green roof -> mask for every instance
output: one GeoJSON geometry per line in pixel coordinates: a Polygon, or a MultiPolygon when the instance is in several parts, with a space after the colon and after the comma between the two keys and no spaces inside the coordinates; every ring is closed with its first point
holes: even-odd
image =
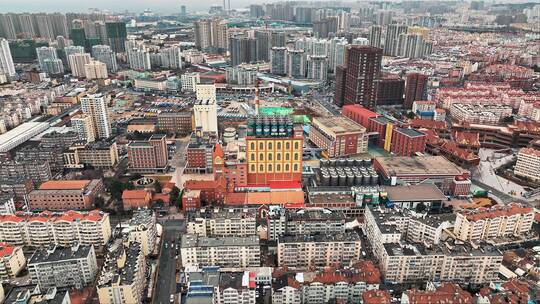
{"type": "Polygon", "coordinates": [[[291,108],[279,107],[261,107],[259,110],[259,114],[262,115],[289,115],[293,113],[294,111],[295,110],[291,108]]]}
{"type": "Polygon", "coordinates": [[[310,121],[309,117],[305,115],[290,115],[294,112],[294,108],[278,107],[262,107],[258,110],[260,115],[271,116],[275,115],[286,116],[291,116],[292,119],[294,123],[308,124],[310,121]]]}

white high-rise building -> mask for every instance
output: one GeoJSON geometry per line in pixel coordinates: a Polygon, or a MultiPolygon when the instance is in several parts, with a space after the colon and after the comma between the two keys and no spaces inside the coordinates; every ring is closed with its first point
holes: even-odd
{"type": "Polygon", "coordinates": [[[193,73],[186,73],[181,75],[181,79],[182,91],[187,92],[185,91],[195,92],[196,88],[196,86],[200,81],[200,74],[195,72],[193,73]]]}
{"type": "Polygon", "coordinates": [[[68,63],[71,70],[72,75],[76,77],[85,77],[85,65],[91,62],[91,58],[90,54],[86,53],[74,53],[76,54],[71,54],[68,58],[68,63]]]}
{"type": "Polygon", "coordinates": [[[151,65],[150,56],[147,50],[142,49],[134,48],[136,49],[131,49],[127,51],[128,57],[128,61],[131,69],[136,70],[142,71],[151,69],[151,65]]]}
{"type": "Polygon", "coordinates": [[[46,65],[45,60],[53,60],[58,59],[58,56],[55,48],[53,47],[48,47],[44,46],[42,47],[36,48],[36,51],[37,57],[41,70],[47,73],[51,73],[50,72],[46,70],[46,65]]]}
{"type": "Polygon", "coordinates": [[[202,101],[211,101],[215,102],[217,100],[216,95],[216,86],[213,84],[197,84],[196,87],[196,96],[197,100],[202,101]]]}
{"type": "Polygon", "coordinates": [[[317,80],[324,81],[327,79],[328,63],[326,56],[316,55],[308,56],[307,65],[308,69],[307,74],[307,78],[317,80]]]}
{"type": "Polygon", "coordinates": [[[177,69],[181,69],[182,67],[181,50],[178,46],[171,46],[173,47],[163,49],[160,51],[161,61],[161,66],[164,68],[177,69]]]}
{"type": "Polygon", "coordinates": [[[109,45],[94,45],[92,48],[92,57],[93,57],[97,60],[106,64],[108,71],[115,73],[118,69],[115,53],[112,50],[109,45]]]}
{"type": "Polygon", "coordinates": [[[204,101],[200,101],[195,103],[193,108],[194,112],[195,120],[195,124],[196,128],[201,128],[203,132],[211,132],[218,133],[217,116],[217,105],[215,100],[206,100],[204,101]]]}
{"type": "Polygon", "coordinates": [[[369,43],[372,47],[373,46],[380,48],[382,47],[382,27],[379,25],[374,25],[370,27],[369,39],[369,43]]]}
{"type": "Polygon", "coordinates": [[[540,181],[540,151],[532,148],[523,148],[519,151],[516,164],[514,168],[514,174],[520,176],[528,178],[536,181],[540,181]]]}
{"type": "Polygon", "coordinates": [[[277,75],[283,75],[287,74],[287,48],[283,47],[273,47],[270,52],[270,57],[271,73],[277,75]]]}
{"type": "Polygon", "coordinates": [[[306,66],[306,56],[304,50],[287,50],[287,76],[293,78],[305,78],[306,70],[305,72],[306,66]]]}
{"type": "Polygon", "coordinates": [[[45,58],[44,63],[43,71],[48,74],[55,75],[63,74],[64,72],[64,67],[63,63],[61,59],[46,59],[45,58]]]}
{"type": "Polygon", "coordinates": [[[80,46],[68,46],[64,48],[65,58],[69,58],[70,55],[75,54],[80,54],[84,53],[84,47],[80,46]]]}
{"type": "Polygon", "coordinates": [[[352,45],[369,45],[369,40],[366,38],[362,37],[358,37],[354,39],[353,38],[352,45]]]}
{"type": "Polygon", "coordinates": [[[330,71],[335,72],[335,67],[343,64],[345,51],[345,48],[348,43],[346,39],[341,37],[342,38],[335,37],[330,41],[330,45],[328,55],[328,66],[330,71]]]}
{"type": "Polygon", "coordinates": [[[107,69],[107,67],[105,63],[95,60],[93,60],[89,63],[85,64],[84,68],[85,70],[85,77],[88,79],[104,79],[108,78],[107,69]]]}
{"type": "Polygon", "coordinates": [[[4,74],[10,76],[12,76],[17,75],[16,74],[12,57],[8,41],[5,39],[1,39],[0,42],[0,74],[4,74]]]}
{"type": "Polygon", "coordinates": [[[109,138],[111,135],[111,127],[108,114],[104,96],[101,94],[87,94],[81,98],[81,108],[84,114],[91,116],[97,138],[109,138]]]}
{"type": "Polygon", "coordinates": [[[71,124],[73,128],[74,128],[78,135],[79,140],[83,140],[87,142],[93,142],[96,138],[95,129],[93,124],[93,120],[91,116],[84,114],[79,115],[71,117],[71,124]]]}

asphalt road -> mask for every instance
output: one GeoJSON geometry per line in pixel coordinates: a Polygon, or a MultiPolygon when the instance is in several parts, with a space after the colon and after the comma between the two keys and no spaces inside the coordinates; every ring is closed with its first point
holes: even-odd
{"type": "Polygon", "coordinates": [[[176,255],[179,259],[180,250],[179,239],[182,231],[185,231],[185,223],[181,220],[172,220],[164,222],[163,226],[163,232],[160,252],[159,265],[156,285],[152,303],[157,304],[170,304],[170,295],[177,295],[176,286],[176,270],[177,262],[176,255]],[[178,244],[178,251],[176,248],[178,244]]]}

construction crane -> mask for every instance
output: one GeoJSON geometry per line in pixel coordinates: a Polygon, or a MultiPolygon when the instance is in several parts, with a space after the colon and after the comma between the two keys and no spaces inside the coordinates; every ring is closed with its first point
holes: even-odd
{"type": "Polygon", "coordinates": [[[260,81],[258,78],[255,83],[255,114],[258,115],[259,115],[260,95],[260,88],[259,90],[260,81]]]}

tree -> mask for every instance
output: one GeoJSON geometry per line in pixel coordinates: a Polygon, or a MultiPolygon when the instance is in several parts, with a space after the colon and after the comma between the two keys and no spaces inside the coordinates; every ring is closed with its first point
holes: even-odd
{"type": "Polygon", "coordinates": [[[425,211],[426,211],[427,208],[425,204],[423,203],[419,203],[416,207],[416,211],[417,213],[421,213],[425,211]]]}
{"type": "Polygon", "coordinates": [[[126,190],[132,190],[134,189],[134,185],[130,182],[123,183],[118,180],[114,180],[110,183],[112,184],[109,186],[109,191],[111,195],[111,197],[115,200],[121,200],[123,191],[126,190]]]}
{"type": "Polygon", "coordinates": [[[124,184],[118,180],[114,180],[111,183],[110,187],[109,185],[109,191],[111,195],[112,198],[116,200],[120,200],[122,196],[122,193],[124,189],[124,184]]]}
{"type": "Polygon", "coordinates": [[[513,123],[514,119],[514,117],[512,116],[506,116],[508,117],[504,117],[502,120],[502,122],[508,124],[513,123]]]}
{"type": "Polygon", "coordinates": [[[95,207],[100,209],[104,207],[105,203],[104,199],[102,198],[104,197],[99,196],[94,199],[94,203],[95,207]]]}
{"type": "Polygon", "coordinates": [[[154,189],[156,193],[161,193],[162,191],[162,187],[161,183],[157,180],[155,182],[154,189]]]}
{"type": "Polygon", "coordinates": [[[170,194],[170,200],[171,204],[174,204],[180,197],[180,189],[176,186],[174,186],[171,191],[170,194]]]}

